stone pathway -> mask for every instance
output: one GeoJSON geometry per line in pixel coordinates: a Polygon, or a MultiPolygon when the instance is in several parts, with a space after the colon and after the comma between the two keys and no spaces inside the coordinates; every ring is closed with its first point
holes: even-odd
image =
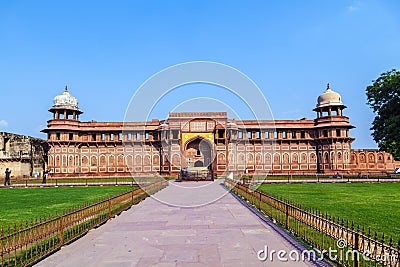
{"type": "Polygon", "coordinates": [[[132,266],[274,266],[315,266],[308,262],[279,262],[276,253],[272,263],[269,258],[266,262],[260,262],[256,253],[267,246],[269,250],[283,250],[288,253],[295,248],[277,232],[242,204],[221,185],[221,181],[213,182],[189,182],[181,183],[171,182],[169,187],[155,194],[155,198],[148,198],[142,202],[96,229],[91,230],[88,234],[37,264],[37,266],[93,266],[97,267],[132,266]]]}

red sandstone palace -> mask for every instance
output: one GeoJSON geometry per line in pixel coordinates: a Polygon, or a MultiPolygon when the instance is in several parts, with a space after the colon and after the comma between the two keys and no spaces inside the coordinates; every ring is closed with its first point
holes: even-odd
{"type": "Polygon", "coordinates": [[[231,172],[237,173],[247,171],[262,175],[274,173],[328,173],[391,172],[400,165],[389,153],[372,149],[355,150],[351,149],[351,144],[355,139],[349,135],[349,129],[354,128],[349,122],[349,118],[343,115],[344,105],[339,94],[330,89],[328,84],[327,90],[318,97],[316,108],[317,118],[313,120],[304,119],[298,120],[247,120],[239,121],[228,118],[226,112],[171,112],[166,120],[154,120],[147,122],[81,122],[78,117],[83,112],[79,109],[77,99],[70,94],[67,88],[61,95],[55,97],[53,106],[49,111],[54,115],[43,132],[48,133],[48,143],[50,147],[48,154],[48,168],[54,170],[55,176],[71,176],[147,175],[153,174],[170,175],[177,175],[182,167],[195,166],[208,166],[217,175],[225,175],[231,172]]]}

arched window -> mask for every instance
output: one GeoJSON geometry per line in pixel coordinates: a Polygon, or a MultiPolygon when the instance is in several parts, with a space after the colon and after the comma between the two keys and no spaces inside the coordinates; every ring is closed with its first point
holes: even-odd
{"type": "Polygon", "coordinates": [[[254,158],[252,153],[248,153],[247,156],[248,162],[249,164],[253,164],[253,162],[254,158]]]}
{"type": "Polygon", "coordinates": [[[89,165],[89,161],[87,156],[82,156],[82,166],[86,166],[85,167],[89,165]]]}
{"type": "Polygon", "coordinates": [[[270,153],[266,153],[264,156],[265,162],[265,164],[271,164],[271,154],[270,153]]]}
{"type": "Polygon", "coordinates": [[[375,159],[374,154],[370,153],[369,152],[368,159],[369,164],[370,163],[374,163],[375,161],[375,159]]]}
{"type": "Polygon", "coordinates": [[[311,153],[310,156],[310,163],[316,163],[316,157],[315,153],[311,153]]]}
{"type": "Polygon", "coordinates": [[[298,162],[298,156],[295,152],[292,156],[292,163],[297,164],[298,162]]]}
{"type": "Polygon", "coordinates": [[[238,164],[245,164],[245,157],[243,153],[239,153],[241,154],[238,154],[238,164]]]}
{"type": "Polygon", "coordinates": [[[174,154],[172,158],[172,163],[176,166],[180,166],[180,156],[178,154],[174,154]]]}
{"type": "Polygon", "coordinates": [[[284,155],[283,153],[283,162],[284,164],[288,164],[289,162],[289,156],[286,152],[284,155]]]}
{"type": "Polygon", "coordinates": [[[125,164],[124,163],[124,159],[123,155],[118,155],[117,160],[117,165],[120,166],[124,166],[125,164]]]}
{"type": "Polygon", "coordinates": [[[156,167],[157,166],[160,164],[159,159],[159,155],[155,154],[157,155],[153,155],[153,163],[156,167]]]}
{"type": "Polygon", "coordinates": [[[366,163],[366,158],[364,154],[362,154],[364,153],[360,154],[359,158],[361,163],[366,163]]]}
{"type": "Polygon", "coordinates": [[[274,163],[276,164],[280,163],[280,156],[277,152],[274,156],[274,163]]]}
{"type": "Polygon", "coordinates": [[[91,166],[97,166],[97,157],[96,156],[92,156],[91,159],[91,166]]]}
{"type": "Polygon", "coordinates": [[[262,155],[259,153],[257,153],[256,156],[256,165],[258,165],[262,164],[262,155]]]}
{"type": "Polygon", "coordinates": [[[137,166],[142,165],[142,159],[140,155],[136,155],[135,160],[135,165],[139,165],[137,166]]]}
{"type": "Polygon", "coordinates": [[[306,153],[302,153],[301,156],[301,163],[307,163],[307,157],[306,153]]]}
{"type": "Polygon", "coordinates": [[[127,155],[126,158],[127,165],[128,167],[132,167],[134,163],[133,160],[133,156],[131,155],[127,155]]]}
{"type": "Polygon", "coordinates": [[[329,161],[329,153],[327,152],[325,152],[324,157],[325,163],[328,163],[329,161]]]}
{"type": "Polygon", "coordinates": [[[384,154],[380,153],[378,155],[378,161],[379,163],[383,163],[383,155],[384,154]]]}
{"type": "Polygon", "coordinates": [[[100,158],[100,166],[103,167],[107,166],[106,159],[107,158],[103,155],[101,155],[100,158]]]}
{"type": "Polygon", "coordinates": [[[151,160],[150,155],[145,155],[144,158],[144,165],[149,166],[151,165],[151,160]]]}
{"type": "Polygon", "coordinates": [[[115,156],[114,155],[110,155],[109,158],[109,165],[110,167],[115,165],[115,156]]]}
{"type": "Polygon", "coordinates": [[[225,164],[226,163],[225,160],[225,154],[221,153],[219,153],[218,156],[218,163],[221,164],[225,164]]]}

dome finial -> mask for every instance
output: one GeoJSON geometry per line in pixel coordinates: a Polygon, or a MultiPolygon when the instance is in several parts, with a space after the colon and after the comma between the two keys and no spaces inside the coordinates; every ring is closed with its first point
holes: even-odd
{"type": "Polygon", "coordinates": [[[327,83],[327,87],[326,91],[332,90],[330,88],[330,83],[327,83]]]}
{"type": "Polygon", "coordinates": [[[68,88],[66,84],[65,88],[65,92],[68,92],[68,88]]]}

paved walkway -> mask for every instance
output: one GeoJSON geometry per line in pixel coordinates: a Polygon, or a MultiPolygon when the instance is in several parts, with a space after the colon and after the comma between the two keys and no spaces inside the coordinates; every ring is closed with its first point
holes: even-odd
{"type": "Polygon", "coordinates": [[[273,262],[260,262],[256,253],[267,246],[269,250],[284,250],[288,253],[295,248],[276,231],[243,205],[221,185],[221,181],[213,182],[188,182],[182,183],[170,182],[170,186],[156,194],[154,198],[148,198],[134,207],[100,227],[92,230],[85,236],[42,261],[36,266],[83,266],[87,267],[142,266],[272,266],[314,266],[310,263],[300,262],[279,262],[275,253],[273,262]]]}

